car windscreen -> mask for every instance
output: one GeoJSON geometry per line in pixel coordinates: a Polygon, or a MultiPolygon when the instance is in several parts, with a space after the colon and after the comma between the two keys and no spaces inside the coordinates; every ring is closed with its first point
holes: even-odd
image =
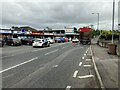
{"type": "Polygon", "coordinates": [[[41,42],[43,40],[35,40],[35,42],[41,42]]]}

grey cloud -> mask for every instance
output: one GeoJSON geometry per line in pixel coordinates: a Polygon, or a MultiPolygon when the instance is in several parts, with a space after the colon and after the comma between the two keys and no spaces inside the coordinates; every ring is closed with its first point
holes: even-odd
{"type": "MultiPolygon", "coordinates": [[[[92,24],[96,24],[97,19],[97,15],[93,15],[90,13],[95,12],[99,12],[100,14],[100,21],[101,23],[105,21],[111,22],[112,12],[112,3],[110,2],[104,2],[106,3],[100,2],[63,2],[55,2],[51,3],[47,2],[5,2],[4,4],[3,2],[2,13],[2,25],[5,26],[9,26],[7,27],[14,25],[29,25],[36,28],[43,28],[48,26],[54,28],[62,28],[65,26],[79,26],[92,24]]],[[[105,28],[105,24],[104,23],[103,28],[105,28]]],[[[117,16],[117,14],[116,15],[116,19],[118,19],[117,16]]],[[[116,8],[116,13],[117,13],[117,9],[116,8]]],[[[107,23],[106,24],[107,26],[107,23]]],[[[102,26],[101,27],[102,29],[102,26]]]]}

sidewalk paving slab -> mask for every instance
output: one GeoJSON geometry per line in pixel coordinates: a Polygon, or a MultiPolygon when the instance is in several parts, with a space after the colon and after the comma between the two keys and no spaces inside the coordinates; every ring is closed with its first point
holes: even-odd
{"type": "Polygon", "coordinates": [[[90,46],[92,47],[92,48],[95,61],[96,64],[101,77],[104,85],[106,89],[107,88],[118,88],[118,57],[115,55],[109,55],[107,52],[108,48],[104,48],[99,46],[95,44],[90,46]]]}

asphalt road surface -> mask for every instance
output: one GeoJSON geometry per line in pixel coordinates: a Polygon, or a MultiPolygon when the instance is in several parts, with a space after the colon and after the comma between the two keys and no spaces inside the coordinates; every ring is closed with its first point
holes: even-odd
{"type": "Polygon", "coordinates": [[[2,78],[3,88],[63,88],[67,90],[69,90],[73,88],[98,88],[99,86],[97,83],[96,76],[95,78],[94,72],[91,61],[87,61],[86,62],[87,57],[89,59],[85,53],[88,51],[89,45],[78,45],[74,47],[71,43],[61,43],[59,44],[54,44],[49,47],[45,48],[32,48],[32,46],[11,47],[7,47],[3,48],[2,57],[2,69],[0,72],[1,74],[2,72],[2,78]]]}

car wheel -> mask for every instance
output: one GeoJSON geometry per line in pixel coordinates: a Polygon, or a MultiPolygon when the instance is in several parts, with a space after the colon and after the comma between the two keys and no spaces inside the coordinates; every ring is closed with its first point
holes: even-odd
{"type": "Polygon", "coordinates": [[[44,46],[46,45],[42,45],[42,48],[46,47],[44,46]]]}
{"type": "Polygon", "coordinates": [[[50,47],[50,44],[47,46],[50,47]]]}
{"type": "Polygon", "coordinates": [[[14,46],[14,43],[12,43],[11,46],[14,46]]]}

